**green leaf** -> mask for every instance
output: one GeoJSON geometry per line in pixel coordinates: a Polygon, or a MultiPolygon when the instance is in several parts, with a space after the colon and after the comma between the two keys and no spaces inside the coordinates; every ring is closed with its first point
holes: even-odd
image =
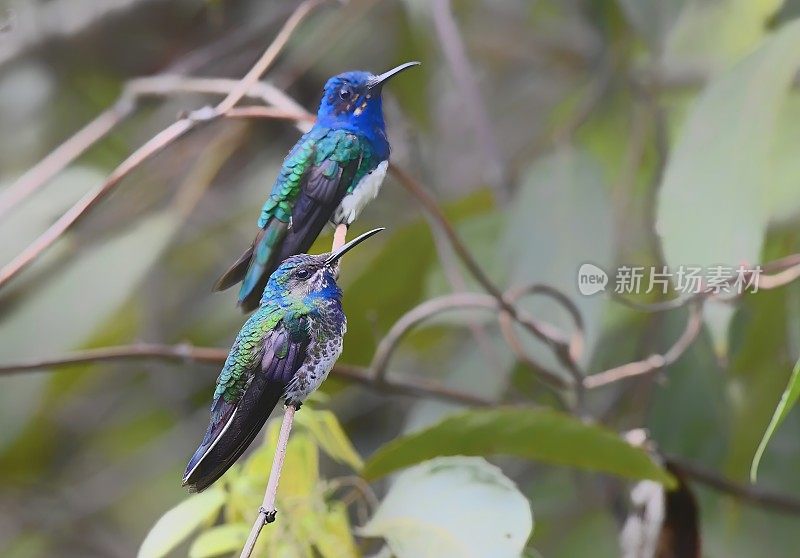
{"type": "Polygon", "coordinates": [[[631,25],[650,46],[654,50],[658,51],[662,50],[664,41],[668,33],[676,21],[686,0],[616,0],[631,25]]]}
{"type": "Polygon", "coordinates": [[[499,468],[478,457],[441,457],[426,462],[400,473],[369,523],[358,531],[361,535],[385,538],[395,557],[404,558],[519,558],[533,528],[533,519],[529,502],[512,481],[505,476],[499,468]]]}
{"type": "Polygon", "coordinates": [[[352,532],[349,520],[347,507],[342,503],[334,502],[323,518],[321,528],[317,530],[313,539],[314,547],[323,558],[356,558],[360,556],[352,532]]]}
{"type": "Polygon", "coordinates": [[[137,554],[138,558],[160,558],[166,555],[185,540],[193,532],[206,522],[213,518],[221,509],[225,500],[225,494],[221,489],[212,488],[204,492],[191,496],[164,514],[151,529],[145,538],[137,554]]]}
{"type": "MultiPolygon", "coordinates": [[[[527,172],[508,215],[506,227],[501,243],[505,260],[494,265],[509,269],[509,283],[518,285],[536,283],[558,286],[575,304],[583,318],[585,329],[584,357],[590,356],[599,333],[605,296],[583,296],[578,289],[578,270],[583,263],[590,262],[608,270],[613,259],[613,237],[612,210],[603,170],[595,158],[584,150],[565,147],[537,161],[527,172]],[[566,226],[569,234],[554,234],[554,231],[564,231],[566,226]]],[[[529,297],[521,303],[539,319],[550,322],[568,332],[576,327],[562,305],[543,297],[529,297]]],[[[525,351],[548,368],[563,370],[563,366],[546,346],[529,335],[520,335],[525,351]]]]}
{"type": "Polygon", "coordinates": [[[774,433],[786,417],[797,401],[800,396],[800,360],[798,360],[794,367],[793,371],[788,384],[777,406],[770,422],[759,445],[752,462],[750,476],[752,482],[756,482],[758,469],[761,460],[767,445],[774,433]]]}
{"type": "Polygon", "coordinates": [[[363,466],[363,462],[345,433],[335,414],[328,410],[304,409],[302,413],[296,413],[296,419],[297,423],[307,429],[319,446],[332,458],[348,465],[355,470],[360,470],[363,466]]]}
{"type": "Polygon", "coordinates": [[[546,409],[499,408],[486,410],[475,410],[453,415],[425,430],[396,439],[379,449],[366,464],[361,474],[369,479],[376,479],[397,470],[438,456],[455,455],[471,455],[486,456],[500,454],[517,456],[549,463],[615,474],[623,477],[656,480],[671,487],[675,481],[667,472],[654,462],[644,450],[629,445],[615,433],[600,426],[588,425],[568,415],[546,409]]]}
{"type": "MultiPolygon", "coordinates": [[[[44,357],[73,349],[88,340],[127,299],[163,251],[178,228],[180,221],[171,212],[162,212],[142,221],[123,233],[95,246],[91,246],[63,266],[21,304],[11,305],[0,321],[0,353],[8,360],[44,357]],[[89,292],[92,296],[79,296],[89,292]]],[[[40,399],[41,390],[49,377],[40,375],[20,375],[4,379],[4,388],[0,392],[0,423],[4,426],[0,433],[0,449],[12,442],[24,426],[40,399]]],[[[51,254],[32,266],[33,271],[54,261],[51,254]]],[[[0,238],[17,238],[10,231],[0,232],[0,238]]]]}
{"type": "MultiPolygon", "coordinates": [[[[680,265],[703,266],[726,265],[734,268],[743,263],[754,265],[758,262],[764,236],[769,220],[775,169],[772,160],[781,108],[785,105],[794,75],[800,63],[800,20],[787,25],[763,42],[759,49],[711,82],[693,105],[667,166],[659,193],[657,225],[667,263],[675,270],[680,265]],[[724,203],[724,211],[720,211],[720,203],[724,203]]],[[[720,352],[725,351],[724,341],[730,316],[717,314],[717,318],[710,323],[720,352]]]]}
{"type": "MultiPolygon", "coordinates": [[[[785,0],[686,0],[682,11],[668,36],[664,62],[666,66],[713,68],[724,67],[753,49],[765,34],[768,21],[780,8],[785,0]]],[[[665,0],[657,0],[660,4],[665,0]]]]}
{"type": "Polygon", "coordinates": [[[189,558],[210,558],[239,551],[245,543],[251,527],[244,523],[235,523],[224,525],[216,526],[204,532],[195,540],[190,548],[189,553],[189,558]]]}

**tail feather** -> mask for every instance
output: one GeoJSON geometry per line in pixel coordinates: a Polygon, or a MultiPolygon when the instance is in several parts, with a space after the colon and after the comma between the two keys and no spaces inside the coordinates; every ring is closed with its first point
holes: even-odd
{"type": "Polygon", "coordinates": [[[223,291],[240,282],[244,277],[253,254],[255,243],[258,242],[263,232],[261,231],[249,248],[226,270],[213,287],[213,291],[223,291]]]}
{"type": "Polygon", "coordinates": [[[239,293],[239,304],[244,310],[249,311],[255,309],[258,305],[270,275],[277,267],[281,260],[281,246],[288,230],[288,224],[273,218],[254,241],[249,262],[249,266],[244,274],[239,293]]]}
{"type": "Polygon", "coordinates": [[[241,400],[221,429],[210,426],[205,438],[190,460],[186,468],[182,484],[191,492],[201,492],[219,479],[238,459],[250,445],[257,435],[273,410],[283,396],[284,386],[278,383],[269,381],[260,374],[250,383],[241,400]]]}

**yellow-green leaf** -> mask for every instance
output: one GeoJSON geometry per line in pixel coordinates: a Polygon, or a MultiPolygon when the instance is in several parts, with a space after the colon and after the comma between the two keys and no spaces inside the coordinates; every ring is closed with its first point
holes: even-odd
{"type": "Polygon", "coordinates": [[[244,523],[235,523],[224,525],[216,526],[204,532],[195,540],[190,548],[189,553],[189,558],[210,558],[235,552],[241,550],[249,534],[250,526],[244,523]]]}
{"type": "Polygon", "coordinates": [[[315,548],[323,558],[356,558],[360,556],[353,536],[347,512],[347,508],[344,504],[336,502],[332,504],[330,508],[323,518],[322,528],[317,532],[314,540],[315,548]]]}
{"type": "Polygon", "coordinates": [[[302,432],[294,432],[290,438],[288,445],[284,464],[278,489],[278,500],[293,500],[310,496],[314,489],[319,478],[319,463],[318,448],[310,437],[302,432]]]}
{"type": "Polygon", "coordinates": [[[546,409],[499,408],[474,410],[452,415],[432,427],[397,439],[380,448],[365,465],[362,474],[369,479],[376,479],[397,470],[440,456],[465,455],[472,456],[511,455],[559,465],[563,465],[613,474],[628,478],[657,480],[671,487],[674,483],[673,477],[659,465],[642,449],[631,446],[615,433],[603,427],[586,424],[569,415],[546,409]]]}
{"type": "Polygon", "coordinates": [[[160,558],[166,555],[185,540],[204,523],[214,517],[225,503],[225,493],[220,489],[213,487],[206,491],[189,497],[167,512],[157,521],[145,538],[138,552],[138,558],[160,558]]]}
{"type": "Polygon", "coordinates": [[[348,465],[357,471],[363,467],[363,462],[348,438],[336,416],[329,410],[302,409],[304,411],[296,414],[296,421],[310,432],[319,447],[332,458],[348,465]]]}
{"type": "Polygon", "coordinates": [[[757,474],[759,465],[767,445],[777,429],[783,421],[800,397],[800,360],[798,360],[794,367],[793,371],[787,386],[777,406],[753,459],[751,467],[750,476],[752,482],[757,481],[757,474]]]}

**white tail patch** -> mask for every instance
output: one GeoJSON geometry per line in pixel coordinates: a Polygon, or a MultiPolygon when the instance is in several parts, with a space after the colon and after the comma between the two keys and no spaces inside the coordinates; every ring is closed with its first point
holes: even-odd
{"type": "Polygon", "coordinates": [[[185,484],[197,468],[203,461],[222,438],[232,423],[238,411],[238,405],[229,419],[223,429],[192,468],[184,477],[183,484],[185,484]]]}

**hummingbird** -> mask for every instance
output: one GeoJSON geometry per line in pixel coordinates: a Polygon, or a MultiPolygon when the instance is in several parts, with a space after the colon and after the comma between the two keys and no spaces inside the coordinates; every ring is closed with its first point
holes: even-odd
{"type": "Polygon", "coordinates": [[[268,278],[280,262],[292,255],[307,252],[328,221],[334,226],[341,224],[350,225],[358,216],[366,204],[377,196],[387,171],[390,148],[386,133],[382,105],[382,87],[389,79],[420,62],[408,62],[378,75],[363,71],[350,71],[332,77],[325,84],[315,123],[311,130],[301,137],[285,158],[270,195],[262,208],[258,222],[258,232],[251,245],[217,281],[214,291],[224,290],[241,282],[237,303],[245,312],[255,309],[268,278]]]}
{"type": "Polygon", "coordinates": [[[234,342],[217,380],[211,408],[211,419],[203,440],[189,461],[181,483],[192,492],[202,491],[222,476],[250,445],[280,400],[299,409],[303,401],[322,384],[342,351],[346,321],[341,302],[342,293],[337,284],[340,257],[358,244],[384,229],[380,228],[364,233],[333,252],[317,255],[300,254],[292,256],[282,262],[269,278],[258,308],[245,323],[234,342]]]}

